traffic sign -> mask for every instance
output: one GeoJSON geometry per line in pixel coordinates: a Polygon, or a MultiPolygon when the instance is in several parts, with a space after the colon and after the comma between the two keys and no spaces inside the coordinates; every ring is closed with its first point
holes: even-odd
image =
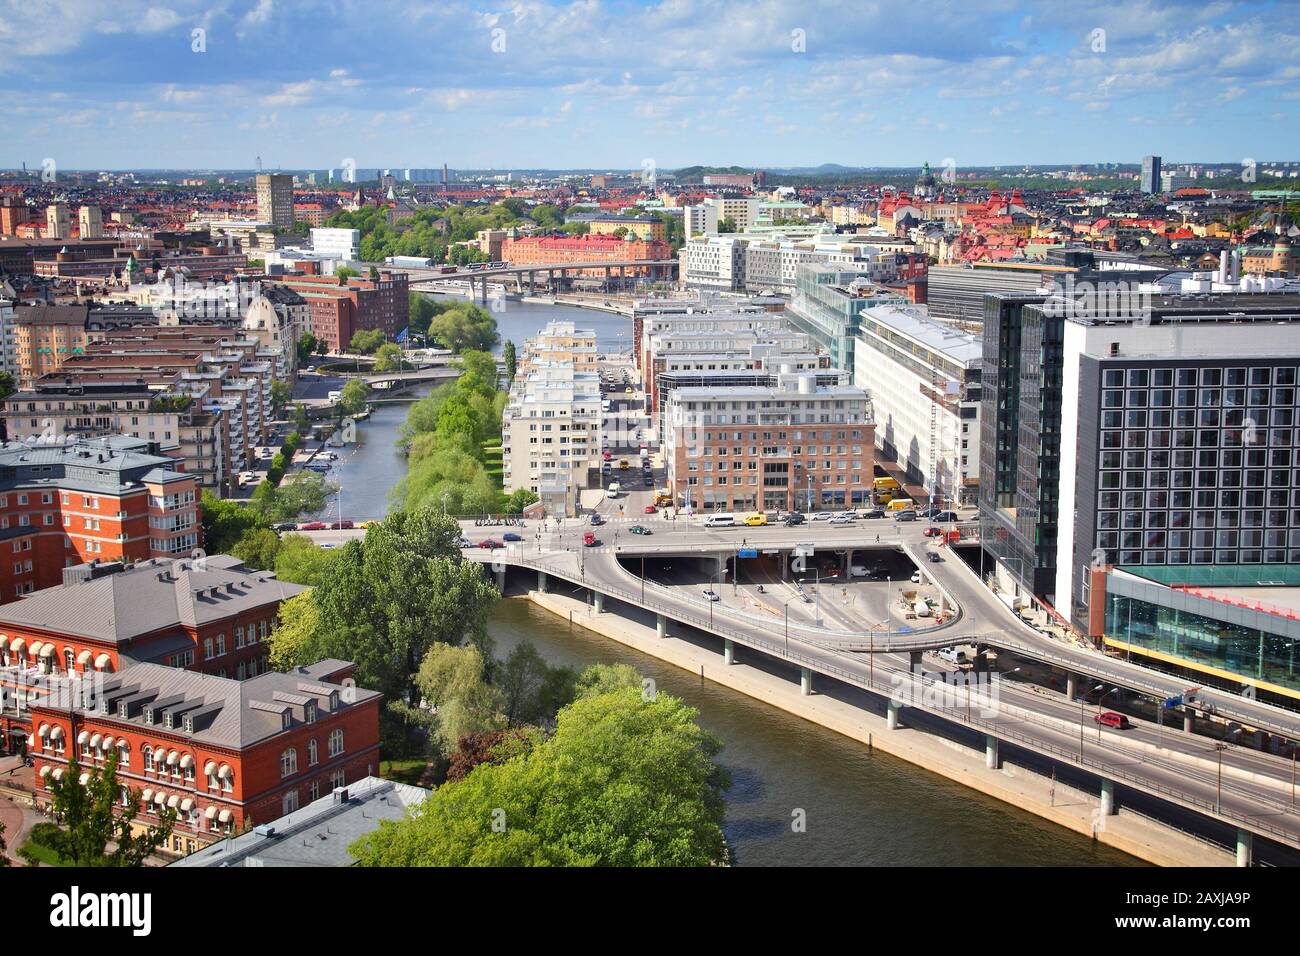
{"type": "Polygon", "coordinates": [[[740,548],[737,553],[739,558],[754,558],[758,557],[758,553],[757,549],[751,548],[740,548]]]}

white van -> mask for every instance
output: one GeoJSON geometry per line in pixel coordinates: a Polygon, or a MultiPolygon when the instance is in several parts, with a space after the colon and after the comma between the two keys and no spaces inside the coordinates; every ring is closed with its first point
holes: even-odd
{"type": "Polygon", "coordinates": [[[730,513],[709,514],[704,521],[704,527],[731,527],[736,525],[736,519],[734,514],[730,513]]]}
{"type": "Polygon", "coordinates": [[[612,498],[617,498],[620,493],[620,482],[611,482],[607,489],[607,497],[612,498]]]}
{"type": "Polygon", "coordinates": [[[964,650],[949,646],[941,648],[937,651],[937,656],[950,663],[957,664],[962,664],[967,662],[967,656],[964,650]]]}

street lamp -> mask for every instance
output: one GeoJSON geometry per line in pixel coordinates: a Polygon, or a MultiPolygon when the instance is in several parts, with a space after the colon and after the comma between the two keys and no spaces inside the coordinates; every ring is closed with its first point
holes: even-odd
{"type": "Polygon", "coordinates": [[[1098,684],[1091,690],[1080,696],[1081,715],[1080,718],[1080,744],[1079,759],[1082,764],[1084,751],[1084,736],[1086,709],[1086,696],[1104,688],[1104,684],[1098,684]]]}

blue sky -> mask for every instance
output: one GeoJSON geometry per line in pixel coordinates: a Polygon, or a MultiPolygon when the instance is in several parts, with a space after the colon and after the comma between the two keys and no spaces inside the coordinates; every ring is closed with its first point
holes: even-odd
{"type": "Polygon", "coordinates": [[[7,105],[0,166],[37,165],[47,156],[64,168],[250,168],[259,154],[268,167],[389,166],[640,168],[647,158],[664,168],[696,163],[764,166],[940,164],[949,157],[958,165],[1135,161],[1150,151],[1172,160],[1300,160],[1300,0],[1129,0],[1081,5],[1062,0],[851,0],[810,4],[809,0],[521,3],[508,6],[376,0],[232,0],[226,2],[0,0],[0,91],[7,105]],[[205,52],[194,52],[193,30],[202,28],[205,52]]]}

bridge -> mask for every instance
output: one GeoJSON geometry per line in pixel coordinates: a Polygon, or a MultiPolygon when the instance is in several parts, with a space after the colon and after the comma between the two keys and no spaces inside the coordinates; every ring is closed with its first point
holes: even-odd
{"type": "Polygon", "coordinates": [[[582,262],[545,263],[519,265],[510,265],[473,270],[465,269],[445,273],[430,269],[402,268],[389,270],[406,272],[411,281],[410,290],[421,292],[443,291],[436,287],[438,282],[469,280],[472,296],[477,283],[479,301],[486,301],[489,280],[515,279],[517,292],[524,292],[524,277],[529,290],[537,289],[537,274],[546,274],[545,286],[548,290],[557,291],[557,276],[561,285],[573,273],[603,271],[607,282],[613,278],[616,269],[619,278],[626,278],[629,269],[645,272],[649,279],[669,280],[675,277],[679,262],[676,258],[659,260],[648,259],[598,260],[582,262]]]}

